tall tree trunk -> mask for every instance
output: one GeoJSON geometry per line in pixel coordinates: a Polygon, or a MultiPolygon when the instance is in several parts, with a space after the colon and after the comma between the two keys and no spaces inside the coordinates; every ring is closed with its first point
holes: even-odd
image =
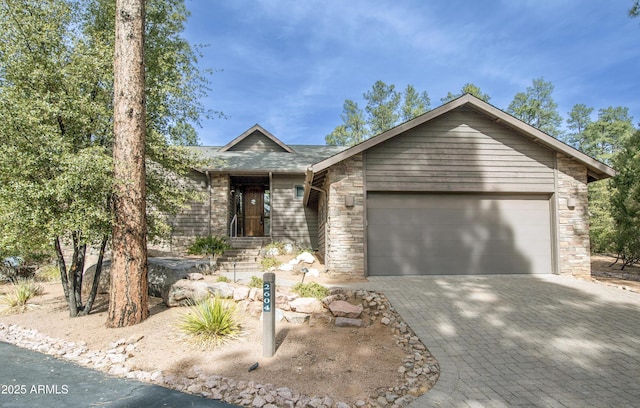
{"type": "Polygon", "coordinates": [[[149,316],[148,298],[145,203],[145,141],[146,125],[145,121],[144,34],[144,0],[116,0],[114,72],[114,173],[117,182],[116,190],[113,198],[114,214],[110,299],[107,323],[107,327],[122,327],[138,324],[149,316]]]}

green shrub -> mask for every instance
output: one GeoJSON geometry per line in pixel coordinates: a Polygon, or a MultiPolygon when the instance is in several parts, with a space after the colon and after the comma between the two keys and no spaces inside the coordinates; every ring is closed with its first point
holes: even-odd
{"type": "Polygon", "coordinates": [[[211,347],[222,344],[227,341],[238,337],[241,331],[241,326],[236,311],[236,305],[233,301],[221,299],[216,297],[206,299],[191,307],[189,311],[183,315],[179,326],[181,330],[193,338],[195,342],[206,347],[211,347]]]}
{"type": "Polygon", "coordinates": [[[256,276],[252,276],[248,285],[248,287],[253,288],[262,288],[263,286],[263,279],[259,278],[256,276]]]}
{"type": "Polygon", "coordinates": [[[218,282],[227,282],[230,280],[225,276],[220,276],[215,280],[218,282]]]}
{"type": "Polygon", "coordinates": [[[225,251],[231,247],[225,237],[209,236],[205,237],[197,237],[193,243],[187,248],[187,252],[192,255],[221,255],[225,251]]]}
{"type": "Polygon", "coordinates": [[[295,284],[292,288],[293,291],[302,297],[313,297],[319,299],[323,299],[329,295],[329,289],[315,282],[308,283],[299,283],[295,284]]]}
{"type": "Polygon", "coordinates": [[[12,313],[20,313],[36,306],[29,303],[32,298],[38,295],[42,294],[42,288],[30,279],[19,279],[10,285],[10,288],[8,292],[0,298],[1,309],[3,313],[7,314],[12,313]]]}
{"type": "Polygon", "coordinates": [[[276,268],[280,266],[282,262],[278,261],[275,257],[268,256],[261,259],[260,263],[263,270],[264,271],[268,271],[272,269],[272,268],[276,268]]]}

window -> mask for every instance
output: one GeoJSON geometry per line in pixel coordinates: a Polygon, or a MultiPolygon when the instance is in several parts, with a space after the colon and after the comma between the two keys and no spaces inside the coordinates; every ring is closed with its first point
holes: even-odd
{"type": "Polygon", "coordinates": [[[295,198],[298,199],[302,199],[304,196],[304,186],[300,185],[296,185],[295,188],[295,198]]]}

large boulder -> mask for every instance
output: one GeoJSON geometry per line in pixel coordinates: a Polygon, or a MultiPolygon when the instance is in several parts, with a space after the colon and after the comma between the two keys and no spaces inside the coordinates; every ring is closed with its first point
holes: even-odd
{"type": "Polygon", "coordinates": [[[209,289],[209,285],[205,282],[201,281],[196,281],[181,279],[171,285],[165,296],[163,296],[163,301],[166,305],[171,307],[182,306],[188,306],[194,304],[211,296],[212,294],[209,289]]]}
{"type": "Polygon", "coordinates": [[[175,282],[169,287],[167,291],[163,291],[162,296],[163,302],[170,307],[189,306],[197,303],[210,297],[230,298],[234,297],[235,289],[232,285],[222,282],[215,283],[211,284],[204,281],[198,281],[182,279],[175,282]]]}
{"type": "MultiPolygon", "coordinates": [[[[190,274],[201,273],[206,273],[211,268],[208,260],[175,258],[157,258],[148,258],[148,271],[149,295],[156,297],[165,297],[172,285],[179,280],[188,278],[190,274]]],[[[105,259],[103,265],[98,292],[104,294],[109,292],[111,260],[105,259]]],[[[83,281],[83,290],[88,291],[91,287],[96,268],[95,264],[85,270],[83,281]]]]}
{"type": "Polygon", "coordinates": [[[315,313],[321,313],[324,311],[324,307],[321,301],[315,298],[297,298],[289,303],[291,310],[295,312],[302,313],[310,314],[315,313]]]}

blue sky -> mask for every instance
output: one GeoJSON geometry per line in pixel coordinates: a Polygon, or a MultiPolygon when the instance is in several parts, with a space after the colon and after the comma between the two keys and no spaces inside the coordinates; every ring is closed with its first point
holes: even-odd
{"type": "Polygon", "coordinates": [[[563,118],[578,102],[597,109],[612,106],[624,106],[629,108],[635,124],[640,124],[640,18],[630,19],[627,13],[633,0],[430,0],[379,1],[375,0],[244,0],[222,1],[186,0],[190,15],[184,35],[190,43],[206,45],[199,63],[201,68],[216,70],[211,77],[212,91],[203,102],[208,108],[224,112],[229,118],[204,121],[198,132],[203,145],[223,145],[257,123],[288,144],[324,144],[324,137],[340,124],[344,99],[353,99],[364,109],[362,95],[379,79],[402,90],[410,83],[419,91],[427,91],[431,99],[431,108],[437,107],[448,92],[458,93],[465,83],[472,82],[491,96],[490,104],[505,110],[517,92],[524,92],[535,78],[543,77],[555,86],[553,97],[563,118]]]}

